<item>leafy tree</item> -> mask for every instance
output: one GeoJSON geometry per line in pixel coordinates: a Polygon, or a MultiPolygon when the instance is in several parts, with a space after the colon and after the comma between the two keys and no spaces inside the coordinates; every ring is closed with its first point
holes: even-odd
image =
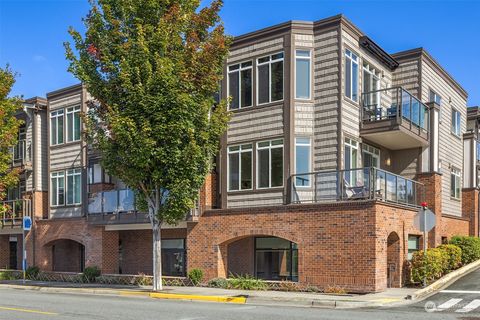
{"type": "Polygon", "coordinates": [[[65,42],[66,56],[70,63],[69,71],[84,83],[94,99],[89,105],[89,111],[85,118],[89,142],[102,153],[102,164],[108,173],[118,177],[134,190],[149,215],[153,232],[153,258],[154,290],[161,290],[161,223],[174,224],[183,219],[194,204],[206,176],[211,169],[212,158],[218,150],[219,137],[225,131],[228,118],[225,100],[214,107],[214,96],[222,76],[223,64],[227,54],[230,38],[226,36],[218,14],[223,2],[215,0],[209,6],[199,9],[200,2],[196,0],[91,0],[91,11],[84,20],[86,31],[84,36],[71,28],[70,33],[74,41],[76,52],[65,42]]]}
{"type": "MultiPolygon", "coordinates": [[[[16,112],[22,107],[21,99],[17,97],[8,97],[9,94],[15,81],[15,76],[8,67],[4,69],[0,68],[0,199],[4,199],[8,188],[18,184],[18,180],[19,168],[12,168],[12,155],[11,148],[17,144],[19,127],[22,122],[15,117],[16,112]]],[[[8,208],[2,207],[1,206],[0,213],[8,208]]]]}

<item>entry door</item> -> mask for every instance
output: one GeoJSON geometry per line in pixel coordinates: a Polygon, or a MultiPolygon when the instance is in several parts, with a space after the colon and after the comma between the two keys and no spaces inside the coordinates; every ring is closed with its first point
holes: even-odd
{"type": "Polygon", "coordinates": [[[17,242],[15,241],[10,241],[10,255],[9,268],[13,270],[17,270],[17,242]]]}

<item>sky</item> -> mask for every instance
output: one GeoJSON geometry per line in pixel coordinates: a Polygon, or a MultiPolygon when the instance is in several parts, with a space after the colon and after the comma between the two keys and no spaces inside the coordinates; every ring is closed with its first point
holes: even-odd
{"type": "MultiPolygon", "coordinates": [[[[439,1],[433,0],[412,1],[372,0],[368,1],[354,0],[225,0],[221,13],[227,33],[234,36],[253,31],[290,20],[301,20],[314,21],[342,13],[385,50],[391,53],[419,47],[424,47],[469,93],[468,106],[480,105],[480,0],[439,1]]],[[[67,31],[70,26],[80,31],[84,30],[81,19],[86,15],[89,9],[88,0],[0,0],[0,66],[10,65],[11,69],[18,73],[17,81],[12,91],[12,95],[22,95],[26,98],[34,96],[45,96],[47,92],[53,91],[80,82],[67,72],[68,64],[64,55],[63,41],[72,41],[67,31]]],[[[203,0],[202,5],[208,4],[210,0],[203,0]]]]}

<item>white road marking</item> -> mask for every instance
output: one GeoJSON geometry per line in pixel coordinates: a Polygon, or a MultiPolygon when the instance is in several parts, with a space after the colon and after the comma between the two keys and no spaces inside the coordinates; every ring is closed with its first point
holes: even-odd
{"type": "Polygon", "coordinates": [[[479,307],[480,307],[480,301],[479,299],[475,299],[465,306],[462,308],[455,311],[461,313],[466,313],[471,311],[479,307]]]}
{"type": "Polygon", "coordinates": [[[447,310],[448,309],[452,307],[464,299],[450,299],[444,303],[438,306],[437,306],[436,310],[439,311],[447,310]]]}
{"type": "Polygon", "coordinates": [[[451,293],[468,294],[480,294],[480,291],[470,291],[454,290],[441,290],[440,293],[451,293]]]}

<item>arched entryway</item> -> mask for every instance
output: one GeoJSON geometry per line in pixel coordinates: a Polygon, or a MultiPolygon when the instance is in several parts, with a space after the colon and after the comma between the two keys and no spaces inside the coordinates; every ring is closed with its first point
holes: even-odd
{"type": "Polygon", "coordinates": [[[259,279],[283,281],[284,280],[298,281],[298,251],[297,244],[288,240],[277,237],[259,235],[255,236],[243,237],[230,242],[226,244],[227,258],[227,276],[236,275],[250,275],[259,279]]]}
{"type": "Polygon", "coordinates": [[[51,251],[51,265],[52,271],[65,272],[83,272],[85,265],[85,249],[84,245],[76,241],[68,239],[59,239],[48,243],[49,244],[44,245],[48,248],[46,249],[51,251]]]}
{"type": "Polygon", "coordinates": [[[396,288],[401,287],[401,245],[399,235],[395,232],[391,232],[388,237],[387,240],[387,287],[392,288],[396,288]]]}

